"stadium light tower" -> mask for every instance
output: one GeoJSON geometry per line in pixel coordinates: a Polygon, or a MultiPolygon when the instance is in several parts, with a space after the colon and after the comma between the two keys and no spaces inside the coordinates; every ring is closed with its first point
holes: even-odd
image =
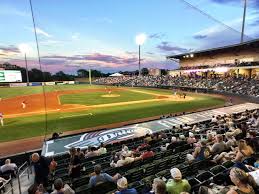
{"type": "Polygon", "coordinates": [[[247,4],[247,0],[244,0],[244,8],[243,17],[242,28],[241,39],[241,43],[243,43],[244,39],[244,34],[245,26],[246,14],[247,4]]]}
{"type": "Polygon", "coordinates": [[[142,34],[138,34],[135,39],[136,43],[139,47],[139,76],[141,76],[141,70],[140,65],[141,61],[140,63],[141,59],[140,54],[140,49],[142,45],[143,45],[146,40],[146,36],[143,32],[142,34]]]}
{"type": "Polygon", "coordinates": [[[24,54],[25,64],[26,68],[26,72],[27,86],[29,86],[29,78],[28,71],[27,56],[27,52],[28,54],[31,50],[30,46],[27,44],[22,44],[18,45],[18,47],[21,53],[24,54]]]}

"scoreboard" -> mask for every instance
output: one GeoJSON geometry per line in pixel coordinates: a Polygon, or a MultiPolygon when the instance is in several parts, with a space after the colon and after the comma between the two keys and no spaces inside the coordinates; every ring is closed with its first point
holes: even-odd
{"type": "Polygon", "coordinates": [[[21,71],[17,70],[0,70],[0,82],[22,82],[22,76],[21,71]]]}

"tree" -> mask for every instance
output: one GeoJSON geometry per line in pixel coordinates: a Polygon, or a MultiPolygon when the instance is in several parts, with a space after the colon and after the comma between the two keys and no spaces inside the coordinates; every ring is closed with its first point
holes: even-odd
{"type": "Polygon", "coordinates": [[[84,69],[81,69],[77,70],[77,76],[80,78],[84,78],[89,77],[88,71],[84,69]]]}
{"type": "Polygon", "coordinates": [[[168,70],[162,69],[161,70],[161,75],[167,75],[168,74],[168,70]]]}
{"type": "Polygon", "coordinates": [[[146,68],[142,68],[141,73],[141,75],[145,76],[149,74],[149,70],[146,68]]]}

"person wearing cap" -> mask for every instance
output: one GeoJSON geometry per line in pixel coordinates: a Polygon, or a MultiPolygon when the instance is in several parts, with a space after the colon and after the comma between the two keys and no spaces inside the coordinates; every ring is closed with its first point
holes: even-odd
{"type": "Polygon", "coordinates": [[[171,180],[170,178],[166,185],[166,187],[168,194],[178,194],[182,192],[189,192],[191,189],[191,187],[189,183],[186,179],[182,179],[182,175],[180,170],[177,168],[172,168],[170,171],[172,178],[171,180]]]}
{"type": "Polygon", "coordinates": [[[117,194],[136,194],[138,193],[135,188],[128,188],[128,183],[126,178],[124,177],[120,178],[117,182],[117,185],[118,191],[114,193],[117,194]]]}

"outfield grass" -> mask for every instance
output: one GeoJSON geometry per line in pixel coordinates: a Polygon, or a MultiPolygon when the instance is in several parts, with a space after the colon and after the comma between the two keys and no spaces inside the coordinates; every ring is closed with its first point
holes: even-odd
{"type": "MultiPolygon", "coordinates": [[[[38,94],[43,92],[43,87],[41,86],[31,86],[27,87],[23,87],[5,88],[0,88],[0,98],[7,98],[19,96],[23,95],[38,94]]],[[[65,90],[77,90],[81,89],[98,88],[104,88],[104,86],[99,86],[97,85],[93,86],[84,84],[81,85],[60,85],[48,86],[44,86],[46,92],[50,92],[58,90],[60,91],[65,90]]]]}
{"type": "Polygon", "coordinates": [[[106,95],[109,93],[105,92],[83,93],[73,94],[66,94],[59,97],[62,104],[73,104],[92,105],[105,104],[122,102],[133,101],[144,100],[153,99],[156,97],[153,95],[142,93],[138,93],[131,91],[114,91],[110,94],[114,95],[118,95],[118,97],[102,97],[102,95],[106,95]]]}
{"type": "MultiPolygon", "coordinates": [[[[47,127],[48,134],[55,132],[67,131],[108,124],[137,119],[159,115],[185,111],[185,112],[201,108],[208,108],[212,106],[220,105],[224,105],[224,100],[210,96],[195,94],[190,95],[195,98],[195,101],[178,102],[168,101],[162,101],[158,103],[151,102],[138,104],[118,106],[112,107],[100,108],[78,112],[48,114],[47,127]],[[91,113],[94,115],[87,115],[91,113]]],[[[20,117],[8,119],[5,119],[5,126],[0,128],[0,142],[32,137],[42,135],[45,133],[45,119],[44,115],[36,115],[38,116],[20,117]]],[[[147,91],[162,94],[168,94],[173,92],[168,90],[146,89],[136,89],[138,90],[147,91]]],[[[69,87],[63,87],[66,88],[72,89],[69,87]]]]}

